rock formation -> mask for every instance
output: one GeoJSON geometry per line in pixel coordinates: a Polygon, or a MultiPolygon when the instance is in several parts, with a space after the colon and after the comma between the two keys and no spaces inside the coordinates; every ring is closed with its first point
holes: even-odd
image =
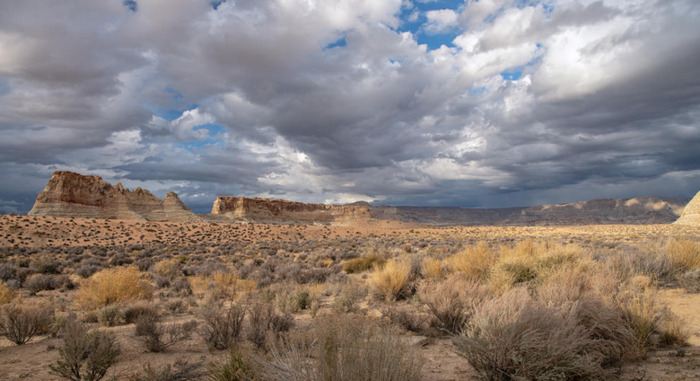
{"type": "Polygon", "coordinates": [[[237,221],[285,223],[310,223],[341,224],[359,220],[374,219],[369,206],[365,205],[330,205],[298,202],[276,199],[237,197],[220,197],[215,200],[212,209],[211,215],[222,215],[237,221]]]}
{"type": "Polygon", "coordinates": [[[103,181],[101,177],[84,175],[66,171],[56,171],[52,176],[44,190],[39,194],[29,215],[44,216],[98,218],[130,219],[154,221],[168,221],[191,222],[203,220],[186,207],[174,192],[168,193],[165,199],[161,200],[145,189],[137,188],[132,191],[125,188],[119,183],[115,186],[103,181]]]}
{"type": "Polygon", "coordinates": [[[372,207],[371,212],[378,218],[441,225],[574,225],[597,224],[648,224],[671,223],[677,219],[686,200],[665,199],[653,197],[641,197],[629,199],[602,199],[553,205],[492,209],[445,207],[372,207]]]}
{"type": "Polygon", "coordinates": [[[700,192],[698,192],[689,202],[685,207],[679,219],[674,223],[681,225],[700,226],[700,192]]]}

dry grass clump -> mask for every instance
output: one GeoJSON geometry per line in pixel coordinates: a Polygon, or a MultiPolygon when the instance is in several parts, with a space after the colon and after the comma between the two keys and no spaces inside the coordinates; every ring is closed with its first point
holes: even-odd
{"type": "Polygon", "coordinates": [[[669,239],[666,245],[665,251],[672,265],[677,271],[682,272],[696,270],[700,269],[700,243],[690,239],[669,239]]]}
{"type": "Polygon", "coordinates": [[[176,258],[171,258],[169,259],[165,259],[160,261],[154,265],[153,270],[157,275],[168,279],[172,280],[181,275],[182,275],[182,264],[180,260],[176,258]]]}
{"type": "Polygon", "coordinates": [[[243,355],[239,349],[234,347],[231,350],[226,358],[222,360],[210,363],[207,369],[208,371],[207,380],[212,381],[240,381],[255,380],[255,371],[251,360],[243,355]]]}
{"type": "Polygon", "coordinates": [[[4,282],[0,281],[0,305],[9,303],[10,302],[14,299],[15,295],[15,291],[9,288],[4,282]]]}
{"type": "Polygon", "coordinates": [[[396,335],[380,327],[372,321],[361,317],[345,315],[320,318],[314,322],[314,327],[308,338],[292,339],[285,345],[272,346],[270,359],[258,359],[259,379],[264,380],[341,380],[346,381],[374,380],[379,381],[420,380],[420,363],[408,344],[396,335]]]}
{"type": "Polygon", "coordinates": [[[498,259],[490,268],[488,281],[490,288],[494,291],[502,293],[519,284],[529,283],[534,284],[540,284],[553,274],[563,269],[585,268],[591,266],[591,261],[587,254],[581,248],[572,245],[566,246],[547,244],[536,244],[531,241],[522,241],[512,248],[501,247],[498,259]]]}
{"type": "Polygon", "coordinates": [[[490,247],[485,242],[481,242],[476,245],[469,246],[460,252],[448,258],[446,262],[451,265],[453,270],[466,276],[475,279],[484,279],[488,274],[489,268],[494,264],[497,259],[497,255],[491,251],[490,247]]]}
{"type": "Polygon", "coordinates": [[[209,293],[216,298],[231,298],[235,300],[255,290],[257,283],[253,280],[240,278],[238,274],[220,271],[217,271],[210,275],[202,275],[187,277],[193,294],[198,295],[209,293]]]}
{"type": "Polygon", "coordinates": [[[458,276],[453,276],[445,281],[433,284],[423,284],[419,289],[419,294],[420,298],[427,306],[434,318],[431,325],[448,334],[458,334],[475,311],[477,307],[487,299],[488,295],[488,289],[484,286],[474,281],[458,276]]]}
{"type": "Polygon", "coordinates": [[[392,259],[386,262],[384,268],[375,268],[369,280],[370,285],[379,293],[384,295],[387,301],[394,301],[409,294],[409,283],[411,276],[411,272],[412,266],[410,261],[392,259]]]}
{"type": "Polygon", "coordinates": [[[556,306],[547,301],[534,299],[525,287],[517,287],[495,299],[484,302],[467,324],[463,333],[455,342],[459,351],[484,378],[492,380],[510,380],[517,379],[560,380],[569,379],[588,380],[605,379],[605,368],[620,363],[626,356],[632,343],[631,333],[615,310],[605,305],[602,301],[593,297],[587,297],[576,302],[556,306]]]}
{"type": "Polygon", "coordinates": [[[373,253],[364,256],[347,260],[343,265],[343,270],[347,273],[358,273],[370,270],[374,267],[381,267],[386,263],[386,259],[380,257],[373,253]]]}
{"type": "Polygon", "coordinates": [[[134,266],[125,268],[124,267],[107,269],[98,272],[81,285],[76,298],[77,303],[84,309],[93,309],[113,304],[126,302],[150,297],[152,290],[150,283],[143,278],[143,274],[134,266]]]}
{"type": "Polygon", "coordinates": [[[426,279],[431,279],[438,280],[444,278],[446,272],[445,267],[442,261],[438,259],[430,257],[425,257],[421,262],[421,276],[426,279]]]}
{"type": "Polygon", "coordinates": [[[633,330],[636,340],[636,348],[640,357],[645,357],[649,349],[653,347],[652,335],[657,332],[659,323],[663,316],[663,309],[659,306],[658,295],[658,291],[650,278],[640,275],[631,279],[621,286],[619,293],[615,296],[615,300],[621,309],[623,317],[629,327],[633,330]]]}

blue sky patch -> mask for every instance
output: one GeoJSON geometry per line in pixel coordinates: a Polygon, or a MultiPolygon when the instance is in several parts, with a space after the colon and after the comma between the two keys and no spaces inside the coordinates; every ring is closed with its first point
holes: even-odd
{"type": "Polygon", "coordinates": [[[347,45],[347,42],[345,36],[343,36],[343,37],[329,44],[323,48],[324,51],[338,47],[343,47],[347,45]]]}
{"type": "Polygon", "coordinates": [[[137,12],[138,8],[138,5],[136,1],[132,0],[123,0],[123,5],[133,12],[137,12]]]}
{"type": "Polygon", "coordinates": [[[204,129],[208,130],[208,134],[211,138],[212,137],[225,133],[227,129],[223,126],[215,123],[208,123],[206,124],[200,125],[193,128],[194,131],[204,129]]]}
{"type": "Polygon", "coordinates": [[[210,3],[213,9],[216,10],[217,10],[220,5],[225,2],[227,1],[225,0],[211,0],[210,3]]]}

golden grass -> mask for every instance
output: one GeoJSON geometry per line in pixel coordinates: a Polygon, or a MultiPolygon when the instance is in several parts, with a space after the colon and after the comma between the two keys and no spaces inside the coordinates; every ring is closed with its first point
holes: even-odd
{"type": "Polygon", "coordinates": [[[370,285],[377,291],[385,296],[387,301],[393,301],[401,297],[405,292],[409,282],[411,269],[411,263],[406,260],[401,261],[392,259],[387,261],[383,268],[375,268],[369,280],[370,285]]]}
{"type": "Polygon", "coordinates": [[[155,264],[153,269],[155,273],[163,277],[167,278],[172,279],[176,277],[182,273],[181,268],[181,261],[175,258],[171,258],[162,260],[155,264]]]}
{"type": "Polygon", "coordinates": [[[223,272],[216,272],[211,275],[201,275],[188,277],[188,281],[194,294],[203,294],[210,292],[214,295],[229,297],[233,299],[237,299],[244,295],[254,291],[258,284],[253,280],[239,278],[238,274],[223,272]]]}
{"type": "Polygon", "coordinates": [[[152,287],[150,283],[143,278],[143,274],[137,268],[133,266],[125,268],[123,267],[106,269],[96,273],[81,285],[76,298],[78,305],[85,309],[93,309],[98,308],[112,304],[147,298],[152,294],[152,287]]]}
{"type": "Polygon", "coordinates": [[[444,278],[445,274],[443,262],[435,258],[429,257],[425,257],[421,263],[421,273],[423,278],[430,279],[434,279],[438,280],[444,278]]]}
{"type": "Polygon", "coordinates": [[[658,297],[658,290],[652,280],[646,276],[639,275],[632,278],[624,285],[616,299],[618,306],[622,309],[624,319],[628,325],[633,331],[637,340],[636,344],[639,357],[644,358],[648,350],[652,346],[651,339],[652,335],[657,329],[659,322],[662,317],[662,311],[659,306],[658,297]]]}
{"type": "Polygon", "coordinates": [[[481,279],[486,276],[490,267],[494,264],[497,259],[497,257],[486,243],[482,242],[474,246],[470,246],[458,253],[447,259],[446,263],[450,264],[453,270],[474,279],[481,279]]]}
{"type": "Polygon", "coordinates": [[[9,303],[13,300],[15,296],[15,292],[9,288],[3,283],[5,282],[0,282],[0,305],[9,303]]]}
{"type": "Polygon", "coordinates": [[[681,270],[682,271],[690,271],[700,269],[700,243],[690,239],[670,239],[667,243],[665,249],[667,255],[673,267],[681,270]]]}

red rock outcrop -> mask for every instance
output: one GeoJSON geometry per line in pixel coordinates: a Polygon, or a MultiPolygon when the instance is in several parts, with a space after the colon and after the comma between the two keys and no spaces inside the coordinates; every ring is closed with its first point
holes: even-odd
{"type": "Polygon", "coordinates": [[[679,219],[674,224],[693,226],[700,226],[700,192],[698,192],[690,201],[685,207],[679,219]]]}
{"type": "Polygon", "coordinates": [[[55,171],[44,190],[39,194],[29,215],[44,216],[98,218],[130,219],[154,221],[168,221],[191,222],[203,220],[186,207],[174,192],[169,192],[163,201],[152,194],[148,190],[137,188],[132,191],[124,187],[119,183],[113,186],[100,177],[85,175],[67,171],[55,171]]]}
{"type": "Polygon", "coordinates": [[[374,219],[369,206],[362,205],[358,206],[352,205],[332,205],[296,202],[279,199],[251,198],[243,197],[220,197],[215,200],[212,209],[211,215],[222,215],[238,221],[284,223],[312,223],[341,224],[361,220],[374,219]]]}

